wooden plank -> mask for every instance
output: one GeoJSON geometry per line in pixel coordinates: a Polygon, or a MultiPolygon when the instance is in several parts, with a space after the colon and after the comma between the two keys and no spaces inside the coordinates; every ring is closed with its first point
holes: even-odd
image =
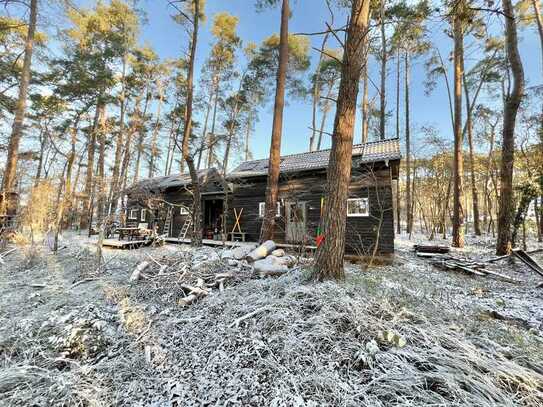
{"type": "Polygon", "coordinates": [[[147,244],[149,241],[142,240],[132,241],[122,241],[114,239],[104,239],[102,245],[103,243],[103,246],[119,248],[124,248],[140,246],[147,244]]]}
{"type": "Polygon", "coordinates": [[[513,255],[523,262],[525,264],[534,271],[540,275],[543,276],[543,269],[532,257],[522,250],[518,249],[512,251],[513,255]]]}

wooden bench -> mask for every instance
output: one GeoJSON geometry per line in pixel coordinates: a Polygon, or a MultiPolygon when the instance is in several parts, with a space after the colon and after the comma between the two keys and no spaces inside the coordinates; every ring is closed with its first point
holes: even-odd
{"type": "Polygon", "coordinates": [[[242,232],[230,232],[232,242],[238,241],[245,242],[246,238],[246,233],[242,232]]]}

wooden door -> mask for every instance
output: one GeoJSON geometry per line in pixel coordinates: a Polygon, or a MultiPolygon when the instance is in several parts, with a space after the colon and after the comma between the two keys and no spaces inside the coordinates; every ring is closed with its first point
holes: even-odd
{"type": "Polygon", "coordinates": [[[306,219],[307,215],[306,206],[306,202],[286,202],[285,206],[286,208],[285,214],[286,218],[286,238],[288,242],[299,242],[303,241],[306,234],[306,219]]]}

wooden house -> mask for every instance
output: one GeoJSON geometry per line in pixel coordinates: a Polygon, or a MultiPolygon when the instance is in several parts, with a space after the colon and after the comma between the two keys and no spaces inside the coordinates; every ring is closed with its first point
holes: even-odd
{"type": "MultiPolygon", "coordinates": [[[[179,238],[184,225],[191,219],[193,202],[192,187],[192,182],[189,174],[176,175],[157,177],[145,179],[128,188],[126,192],[127,200],[125,211],[125,223],[129,224],[144,225],[151,229],[157,227],[159,233],[166,233],[168,237],[179,238]]],[[[202,200],[201,204],[203,233],[204,238],[217,238],[223,229],[224,220],[223,213],[226,206],[224,201],[228,195],[225,191],[226,185],[223,178],[215,168],[198,170],[198,175],[202,200]]],[[[192,228],[190,226],[185,237],[190,238],[192,228]]]]}
{"type": "MultiPolygon", "coordinates": [[[[398,178],[401,154],[399,140],[392,139],[353,146],[351,183],[349,189],[346,244],[347,252],[359,255],[370,254],[378,240],[378,253],[383,254],[393,253],[394,249],[394,213],[392,181],[398,178]]],[[[243,162],[225,178],[214,168],[198,171],[201,186],[203,238],[216,240],[231,239],[237,217],[239,223],[235,237],[254,242],[259,241],[264,211],[265,194],[267,183],[268,159],[243,162]]],[[[330,150],[321,150],[314,152],[290,155],[281,157],[278,207],[274,240],[279,244],[314,246],[322,220],[322,208],[326,195],[327,168],[330,150]]],[[[126,219],[128,223],[143,224],[158,228],[159,233],[167,233],[170,238],[178,238],[191,215],[192,207],[192,186],[189,174],[144,179],[127,190],[126,219]]]]}
{"type": "MultiPolygon", "coordinates": [[[[346,251],[353,254],[362,255],[370,254],[378,240],[378,253],[387,254],[394,252],[394,213],[392,181],[398,178],[401,154],[399,139],[390,139],[353,146],[351,183],[347,203],[348,209],[346,231],[346,251]]],[[[314,245],[322,219],[322,206],[326,196],[326,178],[330,149],[291,155],[281,157],[279,191],[279,199],[274,240],[279,243],[314,245]]],[[[241,229],[246,235],[246,240],[259,241],[265,206],[265,194],[267,183],[268,159],[243,162],[227,176],[227,181],[233,183],[230,207],[238,212],[243,211],[240,221],[241,229]]]]}

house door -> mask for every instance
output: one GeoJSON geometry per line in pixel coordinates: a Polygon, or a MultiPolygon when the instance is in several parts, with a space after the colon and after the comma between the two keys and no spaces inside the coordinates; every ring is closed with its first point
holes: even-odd
{"type": "Polygon", "coordinates": [[[292,242],[302,242],[306,234],[306,202],[286,202],[286,237],[287,241],[292,242]]]}

